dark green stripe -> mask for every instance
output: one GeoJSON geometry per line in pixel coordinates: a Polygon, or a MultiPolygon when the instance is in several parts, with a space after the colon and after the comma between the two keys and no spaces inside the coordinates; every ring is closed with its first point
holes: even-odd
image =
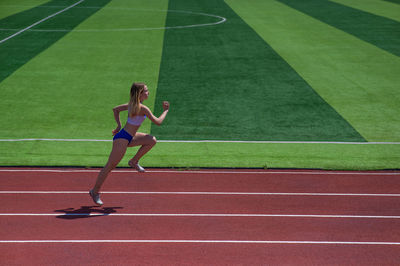
{"type": "MultiPolygon", "coordinates": [[[[15,71],[37,55],[49,47],[64,36],[70,31],[96,12],[102,7],[107,4],[110,0],[86,0],[77,6],[66,11],[38,25],[31,29],[67,29],[67,31],[57,32],[44,32],[26,31],[0,44],[0,82],[9,76],[15,71]],[[78,8],[78,7],[95,6],[99,8],[78,8]]],[[[18,29],[11,31],[0,31],[0,41],[15,33],[69,6],[79,1],[58,0],[54,0],[43,5],[5,18],[0,21],[0,29],[18,29]]]]}
{"type": "Polygon", "coordinates": [[[277,0],[283,3],[323,22],[339,29],[355,36],[378,47],[398,56],[400,56],[400,23],[396,21],[359,10],[326,0],[277,0]]]}
{"type": "Polygon", "coordinates": [[[385,1],[394,3],[399,4],[400,4],[400,0],[383,0],[385,1]]]}
{"type": "MultiPolygon", "coordinates": [[[[169,10],[188,10],[219,15],[228,18],[227,22],[219,25],[197,28],[166,30],[156,100],[156,114],[161,113],[161,102],[168,99],[171,103],[171,110],[163,127],[152,127],[152,133],[161,139],[169,139],[196,140],[200,139],[221,140],[293,140],[310,141],[314,140],[357,141],[366,141],[330,106],[253,30],[221,0],[169,0],[169,10]]],[[[167,26],[183,24],[183,22],[193,23],[196,17],[189,16],[183,21],[184,16],[169,11],[167,18],[167,26]]]]}

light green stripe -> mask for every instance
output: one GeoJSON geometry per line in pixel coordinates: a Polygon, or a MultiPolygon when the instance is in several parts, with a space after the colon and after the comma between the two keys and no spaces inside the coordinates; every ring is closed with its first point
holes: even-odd
{"type": "MultiPolygon", "coordinates": [[[[323,144],[265,144],[225,143],[158,143],[151,151],[142,158],[141,163],[144,167],[220,167],[295,168],[306,168],[356,170],[394,169],[400,169],[400,145],[345,145],[323,144]]],[[[69,143],[63,142],[53,143],[42,141],[34,142],[19,142],[13,143],[5,142],[0,144],[0,165],[6,165],[11,166],[15,165],[70,166],[81,166],[102,167],[108,159],[111,143],[96,142],[86,143],[83,149],[82,144],[77,142],[69,143]]],[[[128,161],[134,153],[135,149],[129,149],[119,166],[128,167],[128,161]]]]}
{"type": "Polygon", "coordinates": [[[400,5],[380,0],[329,0],[334,2],[350,7],[357,9],[377,15],[384,17],[389,18],[393,20],[400,21],[400,5]]]}
{"type": "Polygon", "coordinates": [[[400,135],[400,97],[398,93],[400,81],[400,59],[396,56],[323,23],[276,1],[251,0],[244,2],[240,0],[225,0],[229,5],[270,45],[334,108],[368,141],[400,141],[400,135]]]}
{"type": "Polygon", "coordinates": [[[49,1],[50,0],[25,0],[21,1],[9,0],[2,0],[0,3],[0,19],[4,18],[17,13],[30,9],[43,4],[49,1]]]}
{"type": "MultiPolygon", "coordinates": [[[[130,87],[133,81],[142,81],[148,84],[152,97],[146,102],[149,107],[153,108],[161,58],[164,30],[153,30],[151,31],[120,31],[86,32],[72,31],[59,41],[26,64],[0,84],[0,90],[6,98],[8,103],[13,103],[13,109],[21,111],[13,112],[2,120],[7,126],[6,134],[42,137],[111,138],[111,131],[116,126],[112,112],[112,106],[128,102],[130,87]],[[28,103],[20,103],[19,99],[26,99],[28,103]]],[[[127,27],[164,27],[168,1],[130,0],[113,1],[77,27],[75,30],[129,28],[127,27]],[[154,11],[137,11],[146,9],[154,11]]],[[[150,125],[148,120],[140,130],[150,132],[150,125]]]]}

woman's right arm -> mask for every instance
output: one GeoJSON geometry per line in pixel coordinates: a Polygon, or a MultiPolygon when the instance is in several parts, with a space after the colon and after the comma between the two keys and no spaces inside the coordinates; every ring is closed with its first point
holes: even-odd
{"type": "Polygon", "coordinates": [[[118,114],[122,111],[128,110],[128,103],[126,104],[124,104],[114,107],[113,110],[115,120],[117,123],[117,127],[114,131],[113,129],[113,135],[117,134],[121,129],[120,115],[118,114]]]}

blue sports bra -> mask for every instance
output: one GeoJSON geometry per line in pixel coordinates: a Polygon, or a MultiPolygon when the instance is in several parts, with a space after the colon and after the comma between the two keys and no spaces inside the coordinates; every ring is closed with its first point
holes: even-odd
{"type": "Polygon", "coordinates": [[[136,115],[138,116],[130,117],[128,115],[127,123],[128,123],[135,126],[140,126],[142,124],[146,117],[146,115],[142,116],[136,115]]]}

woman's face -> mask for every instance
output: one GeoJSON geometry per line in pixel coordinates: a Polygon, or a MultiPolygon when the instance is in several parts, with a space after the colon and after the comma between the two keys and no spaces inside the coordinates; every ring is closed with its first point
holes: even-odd
{"type": "Polygon", "coordinates": [[[145,84],[144,89],[141,94],[140,97],[140,101],[144,101],[144,100],[148,99],[149,93],[147,86],[145,84]]]}

